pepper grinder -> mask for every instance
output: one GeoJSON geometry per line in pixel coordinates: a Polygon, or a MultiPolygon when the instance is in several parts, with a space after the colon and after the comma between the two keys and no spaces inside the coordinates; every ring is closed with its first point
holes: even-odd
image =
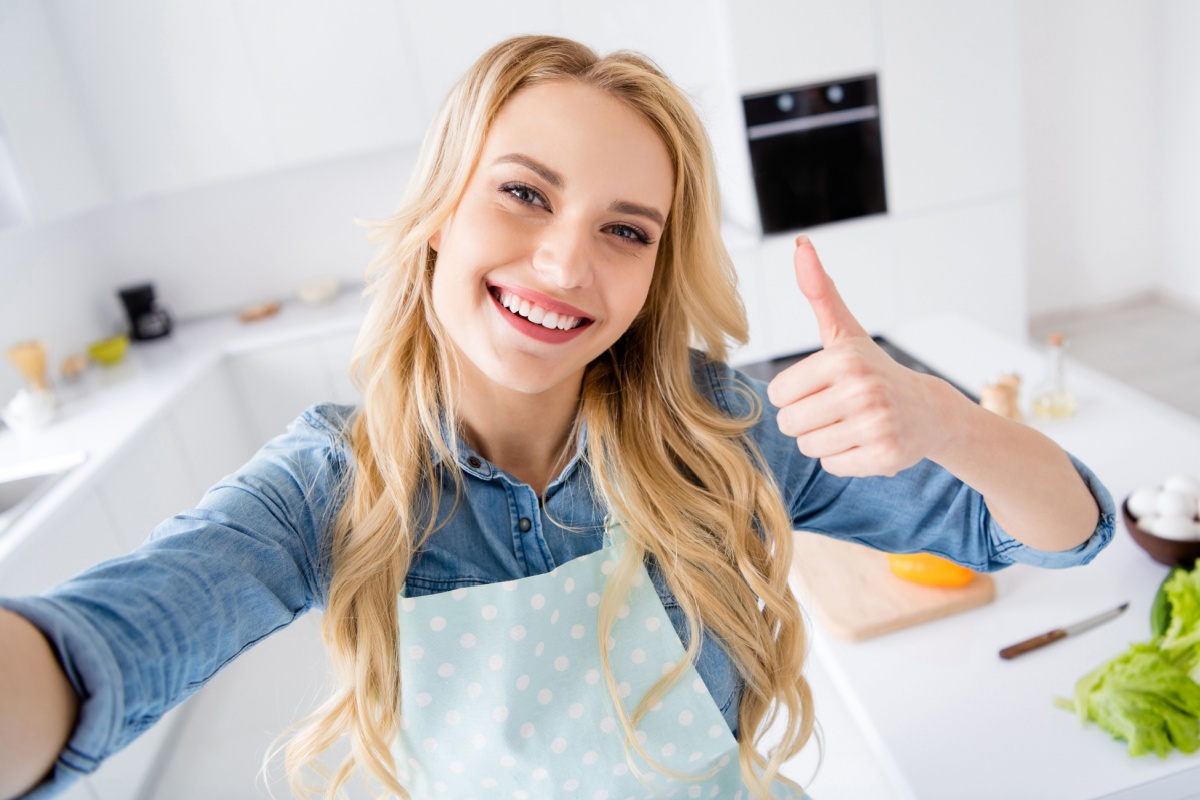
{"type": "Polygon", "coordinates": [[[9,358],[21,373],[25,379],[31,391],[36,392],[50,392],[50,386],[47,374],[47,347],[43,341],[35,340],[27,340],[11,346],[8,351],[9,358]]]}
{"type": "Polygon", "coordinates": [[[22,388],[0,413],[0,418],[14,430],[19,432],[38,429],[50,423],[54,418],[57,405],[57,399],[49,383],[47,372],[47,346],[43,341],[29,340],[14,344],[8,351],[9,358],[25,378],[28,388],[22,388]]]}

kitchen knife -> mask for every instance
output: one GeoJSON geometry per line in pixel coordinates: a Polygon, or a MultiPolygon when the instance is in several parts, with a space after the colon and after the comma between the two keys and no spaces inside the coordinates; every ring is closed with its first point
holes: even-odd
{"type": "Polygon", "coordinates": [[[1063,628],[1059,628],[1023,641],[1005,648],[999,651],[1000,658],[1011,659],[1064,638],[1086,631],[1118,616],[1125,611],[1130,603],[1126,602],[1116,608],[1063,628]]]}

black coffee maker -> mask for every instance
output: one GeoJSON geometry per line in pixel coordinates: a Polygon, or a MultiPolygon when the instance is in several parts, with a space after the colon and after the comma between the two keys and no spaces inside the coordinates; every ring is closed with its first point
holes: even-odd
{"type": "Polygon", "coordinates": [[[156,304],[153,285],[148,283],[122,289],[118,292],[130,321],[131,338],[135,340],[146,340],[159,338],[167,335],[171,331],[172,320],[167,311],[156,304]]]}

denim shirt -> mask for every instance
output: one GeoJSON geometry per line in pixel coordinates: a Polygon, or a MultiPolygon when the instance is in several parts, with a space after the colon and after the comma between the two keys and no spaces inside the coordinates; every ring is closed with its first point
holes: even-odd
{"type": "MultiPolygon", "coordinates": [[[[239,470],[208,491],[197,506],[159,524],[137,551],[100,564],[36,597],[0,598],[0,605],[25,616],[48,637],[82,702],[77,727],[50,775],[29,797],[51,796],[80,773],[88,773],[196,691],[239,654],[313,608],[324,608],[330,583],[328,556],[329,530],[351,462],[343,433],[355,410],[346,406],[313,406],[239,470]]],[[[1017,542],[992,520],[981,495],[929,460],[889,478],[840,478],[827,473],[778,430],[765,386],[720,363],[696,358],[692,366],[697,387],[719,408],[734,417],[748,414],[751,401],[734,386],[739,382],[761,400],[763,412],[748,434],[777,482],[795,528],[854,541],[889,552],[933,552],[979,571],[992,571],[1017,562],[1049,567],[1086,564],[1111,540],[1115,508],[1108,492],[1086,466],[1071,458],[1101,508],[1097,526],[1089,540],[1069,551],[1045,553],[1017,542]]],[[[412,597],[539,574],[601,547],[606,510],[592,493],[582,435],[573,458],[540,499],[532,489],[462,445],[457,466],[466,489],[446,525],[431,536],[413,560],[404,591],[412,597]]],[[[695,667],[735,735],[742,679],[720,645],[705,632],[695,667]]],[[[682,612],[654,563],[647,566],[667,613],[686,647],[687,633],[682,612]]],[[[452,473],[439,463],[447,500],[453,497],[452,473]]]]}

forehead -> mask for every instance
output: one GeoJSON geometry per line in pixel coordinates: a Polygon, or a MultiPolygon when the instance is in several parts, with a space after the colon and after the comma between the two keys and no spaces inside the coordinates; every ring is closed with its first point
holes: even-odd
{"type": "Polygon", "coordinates": [[[669,210],[673,192],[674,172],[666,145],[650,122],[626,103],[601,90],[577,81],[550,81],[523,88],[508,99],[495,117],[485,143],[480,164],[486,167],[505,154],[520,153],[541,162],[563,176],[566,191],[602,195],[605,201],[614,198],[656,205],[664,214],[669,210]]]}

